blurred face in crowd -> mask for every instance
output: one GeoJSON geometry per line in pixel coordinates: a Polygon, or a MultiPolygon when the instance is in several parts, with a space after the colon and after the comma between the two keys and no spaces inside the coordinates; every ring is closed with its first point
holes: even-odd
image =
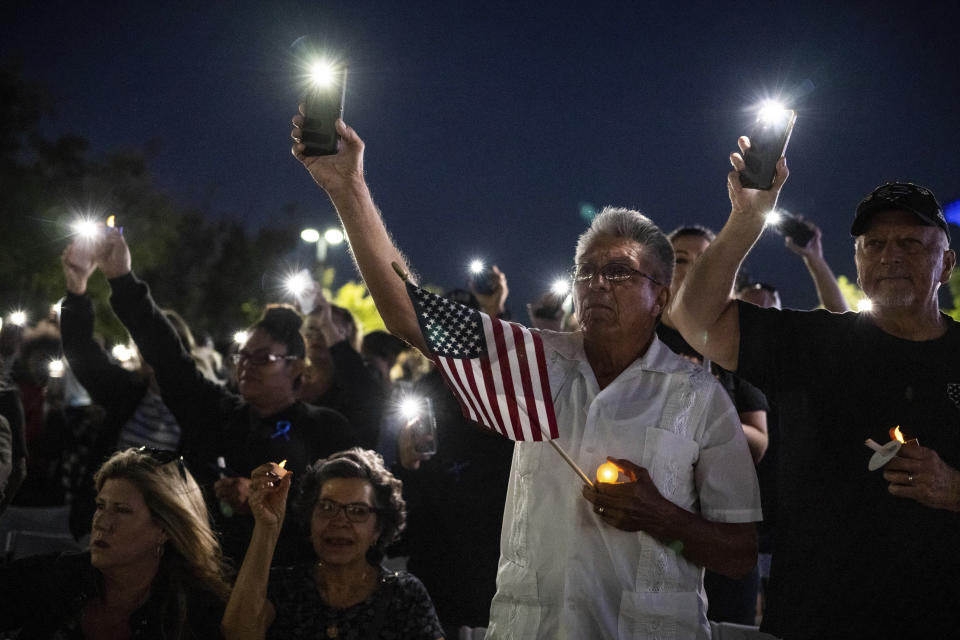
{"type": "Polygon", "coordinates": [[[276,341],[264,330],[256,329],[238,351],[241,359],[237,366],[238,389],[247,401],[253,403],[268,403],[279,398],[292,397],[294,392],[294,382],[301,373],[304,365],[302,359],[289,360],[281,359],[269,360],[273,356],[287,356],[287,346],[276,341]]]}
{"type": "Polygon", "coordinates": [[[306,341],[307,350],[311,360],[325,352],[329,346],[326,343],[322,329],[322,321],[318,314],[308,314],[305,319],[303,334],[306,341]]]}
{"type": "Polygon", "coordinates": [[[306,402],[314,402],[329,389],[333,381],[335,373],[333,361],[321,327],[322,322],[318,314],[311,314],[306,316],[303,333],[309,358],[309,366],[305,367],[301,384],[297,390],[297,397],[306,402]]]}
{"type": "Polygon", "coordinates": [[[362,566],[366,561],[366,552],[379,538],[381,530],[376,513],[372,512],[375,507],[374,490],[370,481],[360,478],[331,478],[323,484],[311,518],[311,540],[318,559],[325,564],[341,566],[362,566]],[[351,515],[346,514],[350,509],[351,515]]]}
{"type": "Polygon", "coordinates": [[[123,478],[111,478],[105,481],[96,498],[96,509],[92,524],[90,547],[92,565],[101,570],[151,565],[158,561],[157,548],[167,541],[167,534],[154,521],[141,492],[133,482],[123,478]]]}
{"type": "Polygon", "coordinates": [[[669,298],[669,288],[635,272],[629,279],[617,282],[610,282],[600,274],[598,270],[615,263],[658,279],[654,260],[640,244],[630,239],[601,235],[594,240],[580,258],[580,265],[589,265],[598,271],[589,281],[575,281],[574,296],[580,326],[588,340],[608,338],[616,340],[628,335],[634,342],[638,340],[644,341],[652,335],[659,315],[664,309],[669,298]]]}
{"type": "Polygon", "coordinates": [[[922,225],[915,215],[904,211],[890,210],[874,214],[865,232],[856,238],[855,258],[859,284],[876,309],[904,307],[920,307],[930,304],[936,305],[938,288],[948,280],[956,260],[954,252],[948,249],[946,236],[940,228],[922,225]]]}
{"type": "Polygon", "coordinates": [[[705,237],[697,235],[682,235],[675,238],[672,242],[675,255],[675,266],[670,289],[672,295],[676,295],[686,276],[692,266],[706,250],[710,243],[705,237]]]}

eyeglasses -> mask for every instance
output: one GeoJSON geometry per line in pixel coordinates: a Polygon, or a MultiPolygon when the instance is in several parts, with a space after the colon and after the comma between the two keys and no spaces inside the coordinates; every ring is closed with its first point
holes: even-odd
{"type": "Polygon", "coordinates": [[[658,285],[663,285],[658,280],[651,276],[635,269],[625,264],[616,262],[611,262],[598,268],[595,264],[587,263],[577,264],[572,271],[572,277],[575,282],[583,283],[591,281],[598,273],[608,282],[617,283],[626,281],[636,275],[644,278],[658,285]]]}
{"type": "Polygon", "coordinates": [[[264,366],[268,364],[280,361],[290,361],[300,359],[300,356],[292,355],[283,355],[266,352],[251,353],[246,351],[241,351],[238,353],[232,354],[231,359],[234,364],[246,363],[255,366],[264,366]]]}
{"type": "Polygon", "coordinates": [[[185,483],[187,480],[183,456],[172,450],[168,450],[142,446],[135,450],[140,454],[149,456],[152,459],[160,466],[170,463],[176,460],[178,465],[178,472],[185,483]]]}
{"type": "Polygon", "coordinates": [[[342,509],[348,521],[357,524],[366,522],[373,513],[378,513],[378,510],[364,503],[355,503],[343,504],[327,499],[322,499],[317,502],[314,510],[316,515],[323,519],[332,519],[336,517],[342,509]]]}

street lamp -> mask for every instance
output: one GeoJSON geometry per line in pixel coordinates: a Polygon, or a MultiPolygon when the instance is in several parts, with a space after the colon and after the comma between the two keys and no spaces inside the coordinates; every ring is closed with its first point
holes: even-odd
{"type": "Polygon", "coordinates": [[[327,251],[329,246],[335,246],[341,244],[344,240],[344,235],[341,229],[332,227],[325,230],[322,234],[317,229],[311,228],[306,228],[301,231],[300,236],[304,242],[316,244],[316,260],[319,265],[325,266],[327,259],[327,251]]]}

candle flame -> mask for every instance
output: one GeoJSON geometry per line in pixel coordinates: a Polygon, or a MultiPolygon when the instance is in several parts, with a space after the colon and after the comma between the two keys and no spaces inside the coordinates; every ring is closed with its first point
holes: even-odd
{"type": "Polygon", "coordinates": [[[903,435],[900,430],[899,425],[894,428],[890,430],[890,438],[899,441],[901,444],[905,442],[903,435]]]}
{"type": "Polygon", "coordinates": [[[116,227],[115,226],[115,215],[110,215],[106,220],[106,226],[112,228],[116,227]]]}
{"type": "Polygon", "coordinates": [[[603,483],[616,483],[619,476],[619,468],[611,462],[607,462],[602,464],[598,467],[596,475],[597,477],[597,481],[603,483]]]}
{"type": "Polygon", "coordinates": [[[281,468],[285,468],[285,464],[287,463],[287,460],[285,459],[279,463],[278,466],[281,468]]]}

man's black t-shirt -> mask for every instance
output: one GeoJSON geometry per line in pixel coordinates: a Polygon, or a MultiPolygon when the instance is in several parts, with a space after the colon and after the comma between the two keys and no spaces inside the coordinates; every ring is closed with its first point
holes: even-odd
{"type": "Polygon", "coordinates": [[[899,425],[904,435],[937,452],[946,464],[960,469],[960,408],[955,400],[960,379],[957,362],[960,351],[960,325],[950,320],[947,333],[937,340],[914,342],[895,338],[878,329],[867,314],[765,310],[741,302],[739,374],[761,388],[781,413],[780,498],[778,533],[763,629],[783,638],[953,638],[960,626],[960,514],[890,495],[881,472],[866,469],[872,451],[863,445],[868,437],[882,444],[889,440],[888,429],[899,425]]]}

